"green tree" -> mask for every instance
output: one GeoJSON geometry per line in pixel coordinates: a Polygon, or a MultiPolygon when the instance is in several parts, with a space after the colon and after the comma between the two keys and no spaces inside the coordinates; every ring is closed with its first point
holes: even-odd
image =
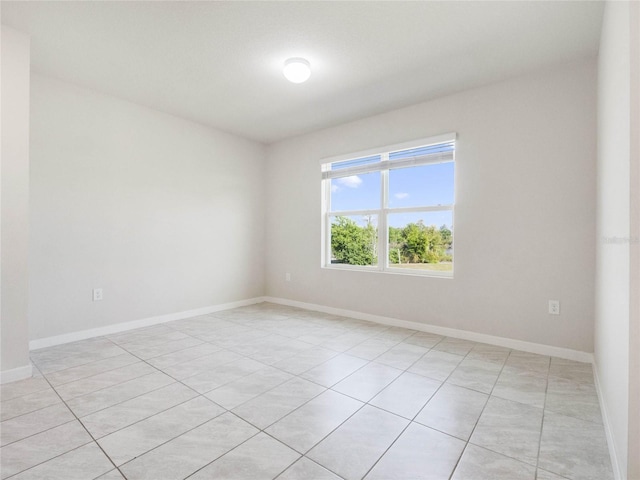
{"type": "Polygon", "coordinates": [[[451,247],[453,239],[452,238],[452,233],[450,229],[445,225],[440,226],[440,232],[445,248],[446,249],[451,247]]]}
{"type": "Polygon", "coordinates": [[[402,234],[402,229],[395,227],[389,227],[389,262],[393,264],[399,264],[403,263],[402,255],[402,251],[404,244],[404,240],[402,234]]]}
{"type": "Polygon", "coordinates": [[[333,258],[339,263],[344,263],[352,265],[374,265],[377,261],[377,232],[370,219],[368,219],[367,225],[363,227],[359,226],[355,221],[347,217],[337,216],[331,226],[331,243],[333,258]]]}
{"type": "Polygon", "coordinates": [[[433,225],[427,226],[421,221],[414,223],[409,223],[403,228],[390,227],[389,232],[389,261],[394,264],[413,263],[438,263],[444,261],[450,261],[451,257],[445,253],[452,241],[451,231],[444,226],[439,229],[433,225]]]}

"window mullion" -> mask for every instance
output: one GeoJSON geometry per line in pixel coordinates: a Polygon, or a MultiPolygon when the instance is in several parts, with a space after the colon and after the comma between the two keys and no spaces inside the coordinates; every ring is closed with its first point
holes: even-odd
{"type": "MultiPolygon", "coordinates": [[[[387,211],[388,207],[389,187],[389,169],[385,169],[381,171],[381,209],[378,222],[379,226],[378,239],[378,261],[379,269],[383,271],[387,269],[388,254],[387,250],[388,242],[387,211]]],[[[382,162],[388,162],[389,158],[389,153],[384,153],[381,157],[382,162]]]]}

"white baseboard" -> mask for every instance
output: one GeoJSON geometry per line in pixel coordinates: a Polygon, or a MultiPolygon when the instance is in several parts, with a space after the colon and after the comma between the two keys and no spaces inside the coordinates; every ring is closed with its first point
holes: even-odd
{"type": "Polygon", "coordinates": [[[626,473],[623,476],[624,467],[619,464],[619,459],[614,441],[613,432],[609,417],[608,409],[602,393],[598,373],[597,363],[596,365],[594,361],[594,376],[596,391],[598,396],[607,442],[615,480],[623,480],[627,478],[626,473]]]}
{"type": "Polygon", "coordinates": [[[24,366],[0,372],[0,384],[4,384],[28,378],[32,376],[32,368],[31,364],[24,366]]]}
{"type": "Polygon", "coordinates": [[[543,355],[547,355],[587,363],[593,363],[593,354],[587,352],[506,338],[468,331],[403,320],[355,311],[324,306],[275,297],[266,296],[264,301],[342,316],[354,318],[391,326],[396,326],[420,331],[494,345],[543,355]]]}
{"type": "Polygon", "coordinates": [[[29,341],[29,349],[34,350],[100,336],[108,335],[139,328],[197,316],[259,303],[264,302],[264,297],[256,297],[249,299],[216,305],[185,311],[168,314],[115,324],[97,328],[33,340],[29,341]]]}

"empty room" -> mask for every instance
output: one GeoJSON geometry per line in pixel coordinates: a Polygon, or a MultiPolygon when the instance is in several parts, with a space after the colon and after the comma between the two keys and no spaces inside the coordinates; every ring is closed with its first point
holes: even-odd
{"type": "Polygon", "coordinates": [[[7,1],[1,0],[0,331],[0,479],[63,480],[640,480],[640,1],[7,1]]]}

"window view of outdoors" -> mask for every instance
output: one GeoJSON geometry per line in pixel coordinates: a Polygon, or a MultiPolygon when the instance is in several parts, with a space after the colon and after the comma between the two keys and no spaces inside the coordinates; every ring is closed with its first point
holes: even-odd
{"type": "Polygon", "coordinates": [[[452,152],[454,148],[453,143],[389,153],[388,157],[374,156],[331,164],[331,171],[335,172],[330,180],[330,187],[327,191],[330,252],[329,264],[378,267],[383,270],[400,269],[410,272],[453,272],[453,214],[454,192],[454,163],[451,158],[434,162],[410,163],[405,160],[452,152]]]}
{"type": "Polygon", "coordinates": [[[331,237],[332,263],[337,263],[353,265],[377,265],[378,261],[378,254],[377,249],[378,239],[377,216],[371,215],[367,216],[337,216],[332,218],[331,227],[331,237]]]}
{"type": "Polygon", "coordinates": [[[388,240],[389,266],[394,268],[419,269],[434,271],[452,271],[453,248],[452,215],[450,210],[443,212],[432,212],[413,214],[389,214],[389,235],[388,240]]]}

